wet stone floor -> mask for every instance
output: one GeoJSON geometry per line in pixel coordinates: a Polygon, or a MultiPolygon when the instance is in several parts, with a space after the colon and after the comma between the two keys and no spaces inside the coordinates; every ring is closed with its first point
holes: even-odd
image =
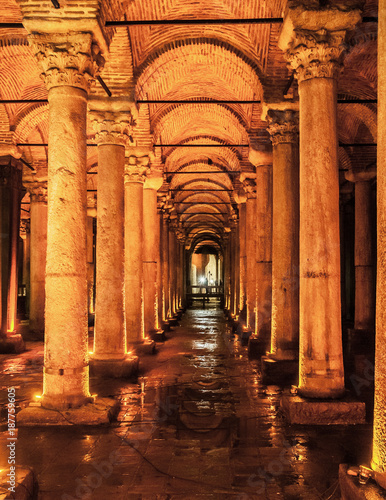
{"type": "MultiPolygon", "coordinates": [[[[231,333],[221,310],[209,304],[206,309],[192,308],[183,316],[180,325],[167,334],[167,342],[158,345],[156,356],[142,357],[139,377],[135,380],[91,380],[92,393],[119,398],[122,404],[117,422],[108,427],[19,428],[16,449],[17,464],[34,468],[39,484],[39,499],[44,500],[176,499],[222,499],[245,500],[249,499],[328,500],[340,498],[338,482],[338,463],[365,463],[370,459],[371,425],[322,427],[289,426],[280,411],[278,390],[261,385],[258,361],[249,360],[246,347],[231,333]]],[[[5,410],[7,387],[14,385],[19,408],[23,408],[35,394],[41,392],[42,380],[43,345],[37,342],[27,343],[28,351],[18,356],[0,355],[0,374],[2,418],[0,468],[6,472],[6,443],[5,410]]]]}

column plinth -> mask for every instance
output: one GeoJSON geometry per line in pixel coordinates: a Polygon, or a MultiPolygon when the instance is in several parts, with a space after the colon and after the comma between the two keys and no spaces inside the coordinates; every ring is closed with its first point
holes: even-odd
{"type": "Polygon", "coordinates": [[[289,110],[279,111],[271,108],[268,112],[269,131],[273,146],[273,182],[272,245],[272,298],[271,357],[278,360],[293,360],[298,359],[299,345],[299,172],[298,135],[298,115],[296,111],[289,110]]]}

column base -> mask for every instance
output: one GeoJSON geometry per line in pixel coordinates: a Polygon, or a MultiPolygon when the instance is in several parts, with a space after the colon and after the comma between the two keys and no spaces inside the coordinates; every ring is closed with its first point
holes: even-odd
{"type": "MultiPolygon", "coordinates": [[[[347,464],[339,464],[339,483],[342,500],[384,500],[386,497],[386,492],[384,488],[377,484],[370,478],[366,484],[359,484],[358,476],[347,474],[349,467],[347,464]]],[[[376,477],[374,477],[375,481],[376,477]]]]}
{"type": "Polygon", "coordinates": [[[23,338],[24,340],[33,341],[44,341],[44,332],[40,331],[36,331],[30,330],[24,334],[22,333],[23,338]]]}
{"type": "Polygon", "coordinates": [[[96,398],[93,403],[89,403],[77,408],[71,408],[66,410],[48,409],[38,405],[38,403],[33,403],[28,407],[20,411],[17,415],[17,427],[46,426],[58,426],[81,425],[96,426],[109,424],[117,416],[119,409],[119,401],[109,398],[96,398]]]}
{"type": "Polygon", "coordinates": [[[297,385],[299,376],[299,364],[298,360],[288,359],[275,359],[274,355],[269,355],[261,357],[262,384],[266,385],[275,385],[284,386],[297,385]]]}
{"type": "Polygon", "coordinates": [[[98,359],[90,356],[89,364],[90,368],[90,375],[95,376],[114,378],[129,378],[133,376],[138,372],[139,362],[139,357],[129,354],[124,357],[116,359],[98,359]]]}
{"type": "Polygon", "coordinates": [[[6,476],[9,472],[9,468],[5,468],[0,476],[0,500],[6,499],[31,500],[37,498],[38,492],[38,484],[36,476],[31,468],[15,466],[15,483],[14,492],[9,492],[8,489],[10,484],[6,482],[11,480],[10,476],[6,476]]]}
{"type": "Polygon", "coordinates": [[[170,325],[168,320],[164,321],[163,321],[161,325],[162,326],[162,330],[165,332],[169,332],[170,330],[170,325]]]}
{"type": "Polygon", "coordinates": [[[262,357],[261,356],[265,354],[267,349],[267,345],[266,341],[259,338],[252,334],[249,338],[248,341],[248,354],[249,358],[254,359],[259,359],[262,357]]]}
{"type": "Polygon", "coordinates": [[[152,339],[156,342],[163,342],[167,339],[166,338],[164,331],[161,329],[157,330],[155,330],[151,332],[150,333],[152,339]]]}
{"type": "Polygon", "coordinates": [[[18,354],[25,351],[25,345],[22,336],[19,334],[12,334],[12,333],[0,338],[0,354],[18,354]]]}
{"type": "Polygon", "coordinates": [[[347,396],[338,401],[330,400],[310,400],[299,396],[285,395],[281,397],[280,405],[286,417],[290,424],[313,425],[343,425],[366,424],[365,412],[366,413],[365,403],[352,400],[347,396]]]}
{"type": "Polygon", "coordinates": [[[179,324],[179,320],[178,315],[174,315],[169,318],[168,317],[168,321],[170,326],[178,326],[179,324]]]}
{"type": "Polygon", "coordinates": [[[142,342],[130,345],[131,349],[132,348],[136,355],[140,357],[144,355],[154,355],[156,352],[156,344],[154,340],[148,339],[146,339],[142,342]]]}

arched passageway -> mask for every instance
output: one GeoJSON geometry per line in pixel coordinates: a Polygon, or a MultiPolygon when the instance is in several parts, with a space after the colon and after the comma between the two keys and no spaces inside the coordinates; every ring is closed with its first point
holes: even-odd
{"type": "Polygon", "coordinates": [[[195,494],[207,495],[212,476],[218,497],[304,498],[338,496],[351,500],[359,481],[342,472],[340,489],[334,490],[340,460],[368,467],[373,487],[386,489],[385,392],[384,262],[385,76],[385,0],[298,0],[234,1],[138,0],[119,2],[112,0],[2,0],[0,9],[0,349],[3,385],[15,393],[21,465],[35,465],[44,494],[49,498],[65,491],[52,470],[61,466],[73,488],[66,495],[108,498],[127,496],[131,485],[149,495],[186,496],[196,484],[195,494]],[[62,460],[38,447],[35,454],[31,442],[61,443],[61,431],[24,432],[23,426],[97,425],[110,422],[118,403],[122,406],[117,423],[105,430],[64,432],[71,442],[62,460]],[[139,448],[125,447],[123,465],[108,463],[106,475],[98,470],[113,451],[109,443],[133,431],[141,435],[139,448]],[[175,409],[145,429],[168,390],[175,409]],[[322,425],[344,424],[346,441],[326,438],[322,425]],[[265,387],[277,385],[286,425],[278,411],[278,394],[270,401],[265,387]],[[190,471],[182,458],[188,444],[197,462],[190,471]],[[355,424],[363,442],[355,454],[350,446],[355,424]],[[315,464],[314,449],[331,475],[324,479],[315,464]],[[298,439],[288,462],[283,437],[298,439]],[[170,471],[157,466],[154,456],[170,457],[170,471]],[[78,481],[92,466],[97,471],[87,485],[78,481]],[[293,426],[298,424],[312,426],[302,437],[293,426]],[[152,469],[152,481],[144,481],[146,462],[152,469]],[[77,452],[74,468],[70,460],[72,446],[77,452]]]}

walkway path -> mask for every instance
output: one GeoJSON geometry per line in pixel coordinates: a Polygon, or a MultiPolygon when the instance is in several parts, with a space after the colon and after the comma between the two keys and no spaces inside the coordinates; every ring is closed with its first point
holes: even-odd
{"type": "MultiPolygon", "coordinates": [[[[287,425],[279,409],[279,396],[273,388],[267,390],[260,383],[258,361],[248,361],[246,349],[231,335],[220,310],[208,307],[204,309],[191,309],[183,317],[181,325],[168,334],[169,340],[159,347],[158,355],[145,357],[141,363],[142,374],[137,381],[92,381],[93,392],[106,396],[120,397],[123,404],[118,423],[108,428],[20,429],[17,446],[17,463],[32,466],[38,475],[41,500],[65,500],[82,499],[109,500],[224,499],[243,500],[252,499],[323,500],[340,498],[337,483],[339,462],[363,463],[370,458],[370,426],[350,427],[291,427],[287,425]],[[357,456],[361,449],[369,451],[367,455],[357,456]]],[[[3,389],[10,384],[16,385],[19,399],[27,399],[41,383],[41,344],[36,344],[29,352],[16,359],[10,356],[4,357],[0,382],[3,389]]],[[[5,432],[0,443],[3,451],[5,432]]]]}

